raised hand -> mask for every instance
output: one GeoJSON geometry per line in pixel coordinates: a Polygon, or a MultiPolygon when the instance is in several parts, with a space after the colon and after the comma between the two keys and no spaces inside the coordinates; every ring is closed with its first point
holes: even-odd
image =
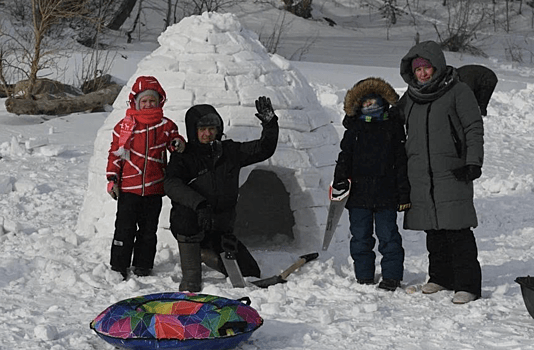
{"type": "Polygon", "coordinates": [[[258,112],[258,113],[255,114],[257,118],[261,120],[262,124],[266,124],[270,122],[275,115],[270,99],[270,98],[264,96],[260,96],[255,102],[256,108],[258,112]]]}

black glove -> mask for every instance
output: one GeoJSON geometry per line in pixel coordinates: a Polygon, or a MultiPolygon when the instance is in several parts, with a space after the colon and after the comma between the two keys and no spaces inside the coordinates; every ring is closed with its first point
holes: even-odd
{"type": "Polygon", "coordinates": [[[255,102],[256,108],[258,112],[254,115],[261,120],[262,124],[266,124],[270,122],[275,115],[274,112],[270,99],[270,98],[264,96],[260,96],[255,102]]]}
{"type": "Polygon", "coordinates": [[[213,211],[211,207],[207,203],[203,203],[198,206],[196,211],[197,215],[197,222],[199,230],[199,231],[204,232],[208,232],[212,230],[213,224],[213,211]]]}
{"type": "Polygon", "coordinates": [[[482,173],[481,171],[481,167],[476,165],[465,165],[465,166],[452,170],[453,175],[455,176],[456,180],[465,182],[467,183],[476,179],[480,177],[482,173]]]}
{"type": "Polygon", "coordinates": [[[239,242],[236,236],[232,234],[226,233],[228,234],[224,234],[221,238],[221,247],[226,253],[230,253],[234,255],[238,252],[238,242],[239,242]]]}
{"type": "Polygon", "coordinates": [[[343,180],[335,181],[334,182],[332,186],[333,188],[334,189],[338,191],[345,191],[349,189],[349,180],[347,179],[341,179],[343,180]]]}

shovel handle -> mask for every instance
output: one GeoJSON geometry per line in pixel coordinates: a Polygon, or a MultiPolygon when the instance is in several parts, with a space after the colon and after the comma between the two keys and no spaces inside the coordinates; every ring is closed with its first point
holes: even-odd
{"type": "Polygon", "coordinates": [[[301,256],[295,263],[290,266],[280,274],[280,277],[285,280],[289,275],[308,262],[313,260],[317,258],[319,255],[316,251],[316,253],[312,253],[304,255],[301,256]]]}

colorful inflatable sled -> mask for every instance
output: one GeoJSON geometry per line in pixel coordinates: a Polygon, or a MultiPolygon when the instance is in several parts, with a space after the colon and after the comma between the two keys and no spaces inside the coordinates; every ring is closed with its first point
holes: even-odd
{"type": "Polygon", "coordinates": [[[142,350],[149,349],[186,350],[208,350],[213,349],[222,350],[234,348],[241,342],[247,340],[264,322],[255,309],[249,306],[250,302],[248,298],[234,300],[212,295],[176,292],[146,295],[120,301],[110,306],[96,317],[90,324],[90,328],[94,330],[99,337],[118,348],[142,350]]]}

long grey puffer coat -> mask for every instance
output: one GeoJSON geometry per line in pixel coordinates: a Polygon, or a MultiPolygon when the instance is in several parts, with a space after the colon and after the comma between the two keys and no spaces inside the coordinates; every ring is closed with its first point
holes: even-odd
{"type": "Polygon", "coordinates": [[[399,107],[404,116],[407,133],[406,149],[408,160],[408,177],[411,187],[410,195],[412,206],[404,215],[404,228],[415,230],[455,230],[476,227],[478,223],[473,201],[473,182],[466,183],[456,180],[451,170],[467,165],[483,166],[483,121],[474,94],[465,83],[459,82],[455,69],[446,65],[445,57],[439,45],[431,40],[414,45],[401,61],[400,74],[408,85],[408,89],[399,102],[399,107]],[[413,73],[411,61],[418,56],[428,59],[436,70],[431,82],[423,87],[419,86],[413,73]]]}

